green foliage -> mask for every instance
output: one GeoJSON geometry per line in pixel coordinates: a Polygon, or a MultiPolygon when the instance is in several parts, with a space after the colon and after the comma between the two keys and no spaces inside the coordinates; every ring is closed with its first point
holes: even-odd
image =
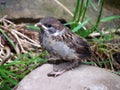
{"type": "Polygon", "coordinates": [[[27,28],[31,30],[38,31],[40,31],[40,28],[33,25],[28,25],[27,28]]]}
{"type": "Polygon", "coordinates": [[[0,85],[0,90],[10,90],[15,86],[16,86],[21,79],[27,74],[34,69],[40,65],[46,62],[46,61],[47,60],[43,59],[46,55],[46,52],[43,52],[38,54],[34,56],[33,57],[32,53],[23,54],[17,55],[17,59],[16,57],[13,61],[6,64],[0,66],[0,82],[1,80],[0,85]]]}
{"type": "Polygon", "coordinates": [[[94,4],[91,0],[77,0],[77,2],[74,14],[73,22],[74,22],[71,26],[71,27],[73,30],[73,32],[75,32],[81,36],[84,37],[86,37],[90,34],[95,31],[98,31],[100,29],[98,27],[100,23],[101,19],[102,11],[104,3],[104,0],[99,0],[98,4],[100,1],[101,1],[99,14],[95,25],[92,25],[92,28],[86,29],[85,26],[87,24],[91,24],[90,21],[91,23],[90,19],[91,20],[90,18],[86,18],[85,16],[88,6],[92,6],[93,8],[93,9],[97,10],[94,4]]]}
{"type": "Polygon", "coordinates": [[[101,22],[106,22],[116,19],[120,19],[120,16],[111,16],[101,19],[101,22]]]}
{"type": "Polygon", "coordinates": [[[77,25],[72,31],[74,32],[78,32],[78,30],[80,30],[84,25],[88,23],[88,20],[87,20],[82,23],[77,25]]]}
{"type": "Polygon", "coordinates": [[[77,2],[74,14],[73,21],[74,22],[76,23],[72,25],[72,29],[75,27],[80,23],[78,22],[82,23],[84,21],[85,15],[88,5],[89,0],[77,0],[77,2]]]}
{"type": "Polygon", "coordinates": [[[14,43],[5,32],[1,29],[0,30],[0,31],[8,41],[15,49],[15,44],[14,43]]]}
{"type": "Polygon", "coordinates": [[[79,35],[83,37],[87,37],[87,36],[95,31],[101,34],[99,35],[102,35],[102,33],[100,29],[99,28],[100,23],[107,22],[111,21],[115,19],[120,19],[120,16],[111,16],[103,18],[101,18],[103,9],[104,1],[105,0],[98,0],[98,5],[100,5],[100,10],[98,11],[99,13],[95,24],[93,24],[95,25],[91,24],[91,20],[93,19],[87,18],[85,16],[86,12],[88,8],[89,7],[91,6],[96,12],[97,10],[97,9],[92,1],[93,0],[77,0],[76,7],[75,9],[73,21],[75,23],[71,23],[71,27],[73,32],[75,32],[79,35]],[[86,28],[84,27],[88,24],[92,25],[92,27],[90,28],[86,28]]]}

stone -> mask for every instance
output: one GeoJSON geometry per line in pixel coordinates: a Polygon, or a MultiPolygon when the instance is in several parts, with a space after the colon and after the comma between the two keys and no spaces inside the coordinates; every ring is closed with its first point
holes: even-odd
{"type": "Polygon", "coordinates": [[[48,73],[52,71],[53,67],[53,66],[49,64],[45,64],[41,66],[34,70],[29,74],[22,80],[21,81],[18,86],[16,90],[120,90],[120,77],[104,69],[99,68],[94,66],[84,65],[80,65],[79,67],[72,70],[68,71],[61,75],[57,77],[48,77],[47,74],[48,73]]]}

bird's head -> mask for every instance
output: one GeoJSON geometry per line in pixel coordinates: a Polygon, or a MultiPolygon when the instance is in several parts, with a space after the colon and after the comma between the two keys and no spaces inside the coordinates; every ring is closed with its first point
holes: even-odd
{"type": "Polygon", "coordinates": [[[48,18],[44,18],[40,20],[41,21],[34,25],[40,27],[42,33],[53,36],[55,36],[59,35],[63,33],[65,29],[63,24],[58,20],[56,18],[50,17],[46,17],[48,18]]]}

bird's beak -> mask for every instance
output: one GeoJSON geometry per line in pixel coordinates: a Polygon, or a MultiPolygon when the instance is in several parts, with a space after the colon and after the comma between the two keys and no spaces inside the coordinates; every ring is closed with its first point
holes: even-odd
{"type": "Polygon", "coordinates": [[[39,27],[45,30],[49,30],[48,29],[45,25],[40,22],[38,23],[36,23],[35,26],[38,27],[39,27]]]}

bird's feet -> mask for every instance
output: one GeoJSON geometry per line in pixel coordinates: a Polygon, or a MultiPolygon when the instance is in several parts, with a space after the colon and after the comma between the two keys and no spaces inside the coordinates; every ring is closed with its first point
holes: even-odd
{"type": "Polygon", "coordinates": [[[67,71],[65,70],[61,70],[59,71],[53,71],[47,74],[49,77],[56,77],[64,73],[65,72],[67,71]]]}
{"type": "MultiPolygon", "coordinates": [[[[51,72],[47,74],[49,77],[56,77],[62,74],[67,71],[74,69],[74,68],[79,66],[80,65],[79,61],[74,61],[76,62],[65,64],[66,65],[62,64],[59,65],[61,67],[58,67],[55,71],[55,69],[51,72]],[[59,69],[58,70],[58,68],[59,68],[59,69]]],[[[57,65],[57,66],[58,66],[58,65],[57,65]]]]}

